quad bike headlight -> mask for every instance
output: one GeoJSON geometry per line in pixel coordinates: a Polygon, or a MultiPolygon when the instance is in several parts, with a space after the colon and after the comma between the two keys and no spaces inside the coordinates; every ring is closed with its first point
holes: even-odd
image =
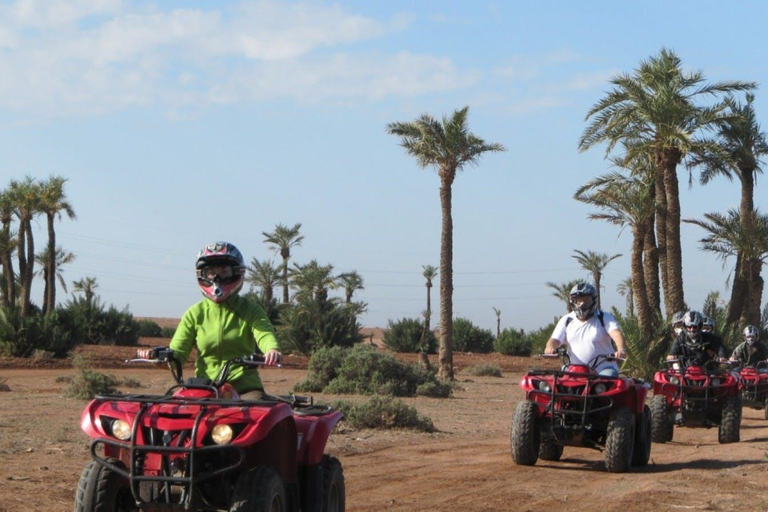
{"type": "Polygon", "coordinates": [[[112,434],[118,439],[124,441],[128,441],[131,437],[131,427],[125,420],[117,419],[113,421],[111,426],[112,434]]]}
{"type": "Polygon", "coordinates": [[[214,426],[211,432],[211,437],[213,441],[217,444],[221,445],[229,443],[233,439],[234,432],[231,426],[226,424],[221,424],[214,426]]]}
{"type": "Polygon", "coordinates": [[[678,377],[674,376],[670,376],[672,377],[669,377],[669,382],[674,385],[679,385],[680,382],[678,377]]]}
{"type": "Polygon", "coordinates": [[[541,391],[548,393],[551,391],[551,387],[549,385],[546,381],[538,381],[536,384],[537,388],[541,391]]]}
{"type": "Polygon", "coordinates": [[[595,384],[592,388],[593,395],[594,394],[601,394],[606,392],[607,391],[607,387],[605,383],[600,382],[595,384]]]}
{"type": "Polygon", "coordinates": [[[721,382],[720,378],[713,378],[710,383],[712,387],[713,386],[718,386],[722,383],[721,382]]]}

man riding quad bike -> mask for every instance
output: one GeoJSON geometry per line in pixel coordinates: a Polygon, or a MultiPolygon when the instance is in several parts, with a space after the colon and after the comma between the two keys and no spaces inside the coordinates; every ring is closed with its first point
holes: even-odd
{"type": "Polygon", "coordinates": [[[740,437],[741,407],[737,376],[732,373],[721,340],[712,334],[702,332],[703,317],[697,311],[688,311],[684,317],[685,331],[675,339],[667,359],[668,369],[656,372],[654,376],[654,396],[652,400],[652,440],[662,444],[673,439],[674,425],[709,428],[718,425],[718,439],[720,443],[738,442],[740,437]]]}
{"type": "Polygon", "coordinates": [[[90,449],[93,460],[86,465],[78,484],[74,510],[78,512],[171,511],[296,511],[339,512],[345,510],[345,490],[342,466],[337,459],[324,453],[327,439],[343,414],[328,407],[316,405],[307,397],[265,395],[261,400],[243,400],[228,380],[233,369],[263,364],[256,355],[227,360],[217,378],[213,381],[203,378],[182,379],[182,365],[171,349],[155,349],[155,359],[135,359],[128,362],[167,362],[177,383],[163,395],[138,394],[98,396],[88,404],[82,414],[81,427],[92,440],[90,449]]]}
{"type": "Polygon", "coordinates": [[[755,325],[747,325],[743,331],[744,341],[735,348],[730,358],[731,363],[735,365],[740,375],[739,387],[742,405],[744,407],[750,407],[764,410],[764,418],[768,420],[768,347],[760,339],[760,331],[755,325]]]}
{"type": "Polygon", "coordinates": [[[521,465],[534,465],[538,459],[556,461],[562,456],[564,446],[579,446],[604,450],[606,469],[610,472],[625,472],[632,466],[645,466],[648,462],[651,448],[650,433],[650,409],[644,404],[649,387],[643,380],[626,377],[601,375],[595,370],[606,361],[617,361],[613,355],[598,355],[589,365],[571,364],[566,346],[559,346],[555,355],[545,355],[541,357],[562,357],[564,365],[562,370],[531,370],[522,377],[520,387],[525,391],[526,399],[517,404],[513,417],[511,437],[512,456],[515,463],[521,465]]]}

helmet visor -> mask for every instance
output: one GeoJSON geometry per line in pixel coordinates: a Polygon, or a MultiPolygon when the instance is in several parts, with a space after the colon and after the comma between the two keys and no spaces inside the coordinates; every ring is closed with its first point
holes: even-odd
{"type": "Polygon", "coordinates": [[[201,268],[198,272],[198,280],[202,283],[209,286],[217,282],[223,284],[231,283],[236,280],[238,276],[235,275],[234,268],[230,265],[209,265],[201,268]]]}

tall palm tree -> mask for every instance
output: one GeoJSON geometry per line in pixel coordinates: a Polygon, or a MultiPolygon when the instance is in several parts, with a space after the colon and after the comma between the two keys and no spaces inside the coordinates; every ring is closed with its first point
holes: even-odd
{"type": "Polygon", "coordinates": [[[597,302],[598,307],[601,307],[600,299],[601,293],[601,281],[604,269],[610,262],[622,256],[621,254],[617,254],[610,256],[589,250],[585,252],[580,250],[573,250],[576,254],[571,256],[578,261],[581,266],[591,274],[593,281],[595,287],[598,295],[597,302]]]}
{"type": "Polygon", "coordinates": [[[67,200],[64,191],[65,178],[57,176],[50,176],[40,187],[40,198],[39,211],[45,214],[47,221],[48,243],[47,251],[49,256],[45,260],[48,266],[45,273],[44,314],[49,314],[55,306],[55,287],[57,258],[56,251],[56,239],[54,225],[55,217],[61,218],[62,213],[75,220],[76,216],[72,206],[67,200]]]}
{"type": "Polygon", "coordinates": [[[442,122],[425,113],[412,122],[394,122],[387,125],[387,132],[400,138],[400,143],[409,155],[414,157],[420,167],[434,167],[440,179],[440,199],[442,219],[440,262],[441,276],[440,291],[441,305],[439,361],[439,377],[445,380],[453,380],[453,306],[452,302],[453,284],[453,231],[452,208],[452,188],[457,172],[462,171],[465,165],[476,165],[483,153],[505,151],[505,147],[497,143],[487,143],[470,132],[467,123],[469,106],[453,112],[451,117],[444,116],[442,122]]]}
{"type": "Polygon", "coordinates": [[[21,284],[19,292],[21,318],[25,318],[29,315],[32,280],[34,276],[34,265],[35,247],[32,229],[32,220],[36,214],[40,213],[41,185],[28,175],[23,181],[11,180],[9,187],[9,191],[19,226],[17,234],[17,252],[20,280],[21,284]]]}
{"type": "Polygon", "coordinates": [[[352,302],[352,298],[355,291],[364,289],[363,280],[359,273],[355,271],[343,273],[338,276],[339,284],[345,289],[345,301],[348,305],[352,302]]]}
{"type": "Polygon", "coordinates": [[[580,201],[598,208],[603,212],[590,214],[589,218],[595,220],[603,220],[622,227],[630,226],[632,231],[631,268],[633,299],[637,314],[639,324],[643,332],[649,335],[653,332],[653,312],[658,305],[652,306],[650,298],[654,286],[658,288],[658,280],[646,274],[656,272],[656,268],[647,269],[644,262],[653,256],[646,256],[646,246],[649,230],[652,234],[653,205],[654,185],[647,174],[628,177],[617,172],[613,172],[595,179],[578,189],[574,197],[580,201]]]}
{"type": "Polygon", "coordinates": [[[501,316],[501,312],[498,308],[492,307],[493,310],[496,316],[496,334],[497,340],[500,336],[500,328],[501,316]]]}
{"type": "Polygon", "coordinates": [[[645,155],[654,162],[655,171],[657,218],[657,235],[666,313],[668,317],[684,308],[680,223],[681,219],[677,167],[687,157],[705,153],[713,147],[712,141],[701,136],[703,132],[715,126],[725,116],[726,102],[715,102],[711,104],[696,104],[700,97],[716,98],[720,94],[753,89],[757,85],[751,82],[729,81],[707,84],[701,71],[683,72],[681,61],[673,51],[662,47],[658,55],[642,62],[632,75],[625,73],[615,77],[610,81],[614,88],[587,112],[586,119],[593,119],[580,138],[579,149],[584,151],[600,143],[607,143],[606,154],[610,153],[616,145],[621,143],[630,149],[632,156],[645,155]]]}
{"type": "Polygon", "coordinates": [[[85,277],[77,281],[73,282],[73,293],[78,292],[83,293],[85,297],[86,303],[90,310],[94,306],[95,291],[98,286],[97,279],[94,277],[85,277]]]}
{"type": "Polygon", "coordinates": [[[272,249],[275,253],[280,255],[283,260],[282,271],[283,297],[283,304],[289,303],[289,280],[288,276],[289,270],[288,264],[291,254],[291,247],[300,246],[304,238],[300,233],[301,223],[297,223],[292,227],[287,227],[282,224],[278,224],[273,232],[261,232],[265,238],[265,242],[272,245],[272,249]]]}
{"type": "Polygon", "coordinates": [[[573,287],[585,281],[582,279],[578,279],[563,283],[546,282],[546,285],[554,291],[552,295],[563,301],[566,306],[566,309],[569,314],[572,310],[572,306],[570,300],[570,292],[573,287]]]}
{"type": "Polygon", "coordinates": [[[702,227],[708,234],[700,242],[702,250],[714,253],[725,263],[728,258],[742,256],[741,266],[746,278],[747,287],[744,293],[744,297],[737,297],[738,300],[744,300],[746,305],[742,310],[740,319],[744,324],[759,325],[761,318],[760,307],[764,281],[760,274],[760,269],[768,260],[768,215],[763,215],[756,211],[753,220],[750,231],[743,231],[739,210],[731,209],[726,214],[714,213],[708,213],[704,215],[706,220],[687,219],[683,221],[702,227]]]}
{"type": "Polygon", "coordinates": [[[5,307],[10,307],[15,305],[16,297],[15,274],[13,264],[13,254],[16,249],[17,241],[16,234],[11,228],[14,212],[13,201],[11,195],[6,189],[0,192],[0,266],[3,268],[0,293],[0,303],[5,307]]]}
{"type": "Polygon", "coordinates": [[[265,302],[269,303],[273,299],[275,286],[281,281],[281,271],[280,267],[274,265],[273,261],[260,261],[256,258],[252,258],[250,265],[246,267],[247,273],[245,280],[251,284],[261,288],[265,302]]]}
{"type": "Polygon", "coordinates": [[[316,260],[312,260],[308,264],[302,265],[294,264],[289,277],[292,286],[297,289],[296,296],[296,301],[302,301],[311,298],[320,303],[325,302],[328,298],[328,291],[336,289],[338,286],[337,280],[333,273],[333,266],[329,264],[324,266],[319,264],[316,260]]]}
{"type": "Polygon", "coordinates": [[[36,277],[42,275],[45,281],[44,304],[43,311],[49,313],[54,310],[56,304],[50,305],[47,301],[52,299],[55,300],[55,295],[50,293],[48,289],[51,281],[55,287],[57,278],[65,293],[67,293],[67,286],[62,273],[62,267],[74,261],[76,257],[73,253],[64,250],[60,247],[57,247],[54,253],[54,260],[52,266],[48,260],[50,256],[48,250],[38,253],[35,258],[37,262],[41,266],[41,270],[35,272],[36,277]],[[54,277],[52,281],[47,274],[50,272],[53,267],[54,277]]]}
{"type": "Polygon", "coordinates": [[[622,281],[617,285],[617,291],[622,297],[626,297],[626,311],[628,316],[634,316],[633,286],[632,285],[632,276],[630,275],[622,281]]]}
{"type": "MultiPolygon", "coordinates": [[[[732,115],[723,120],[719,126],[716,150],[700,156],[694,163],[700,165],[702,169],[700,180],[702,184],[707,184],[718,175],[722,175],[732,181],[734,176],[741,182],[741,197],[739,211],[743,232],[749,232],[754,221],[754,189],[757,173],[762,173],[761,158],[768,154],[768,145],[765,134],[758,123],[753,105],[754,94],[747,92],[745,105],[729,97],[732,115]]],[[[743,255],[737,254],[728,312],[726,316],[726,324],[732,324],[738,320],[742,313],[745,291],[748,286],[746,274],[743,264],[743,255]]]]}

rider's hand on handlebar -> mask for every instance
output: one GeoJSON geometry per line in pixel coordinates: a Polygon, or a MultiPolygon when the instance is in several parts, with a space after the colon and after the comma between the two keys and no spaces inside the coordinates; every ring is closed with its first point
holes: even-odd
{"type": "Polygon", "coordinates": [[[275,366],[279,365],[282,361],[282,354],[278,351],[273,349],[267,352],[264,357],[264,361],[265,365],[270,366],[275,366]]]}
{"type": "Polygon", "coordinates": [[[627,358],[627,354],[625,350],[623,349],[619,349],[614,353],[614,357],[620,359],[625,359],[627,358]]]}
{"type": "Polygon", "coordinates": [[[145,348],[143,349],[137,349],[136,354],[136,358],[141,359],[154,359],[155,357],[155,349],[153,348],[145,348]]]}

